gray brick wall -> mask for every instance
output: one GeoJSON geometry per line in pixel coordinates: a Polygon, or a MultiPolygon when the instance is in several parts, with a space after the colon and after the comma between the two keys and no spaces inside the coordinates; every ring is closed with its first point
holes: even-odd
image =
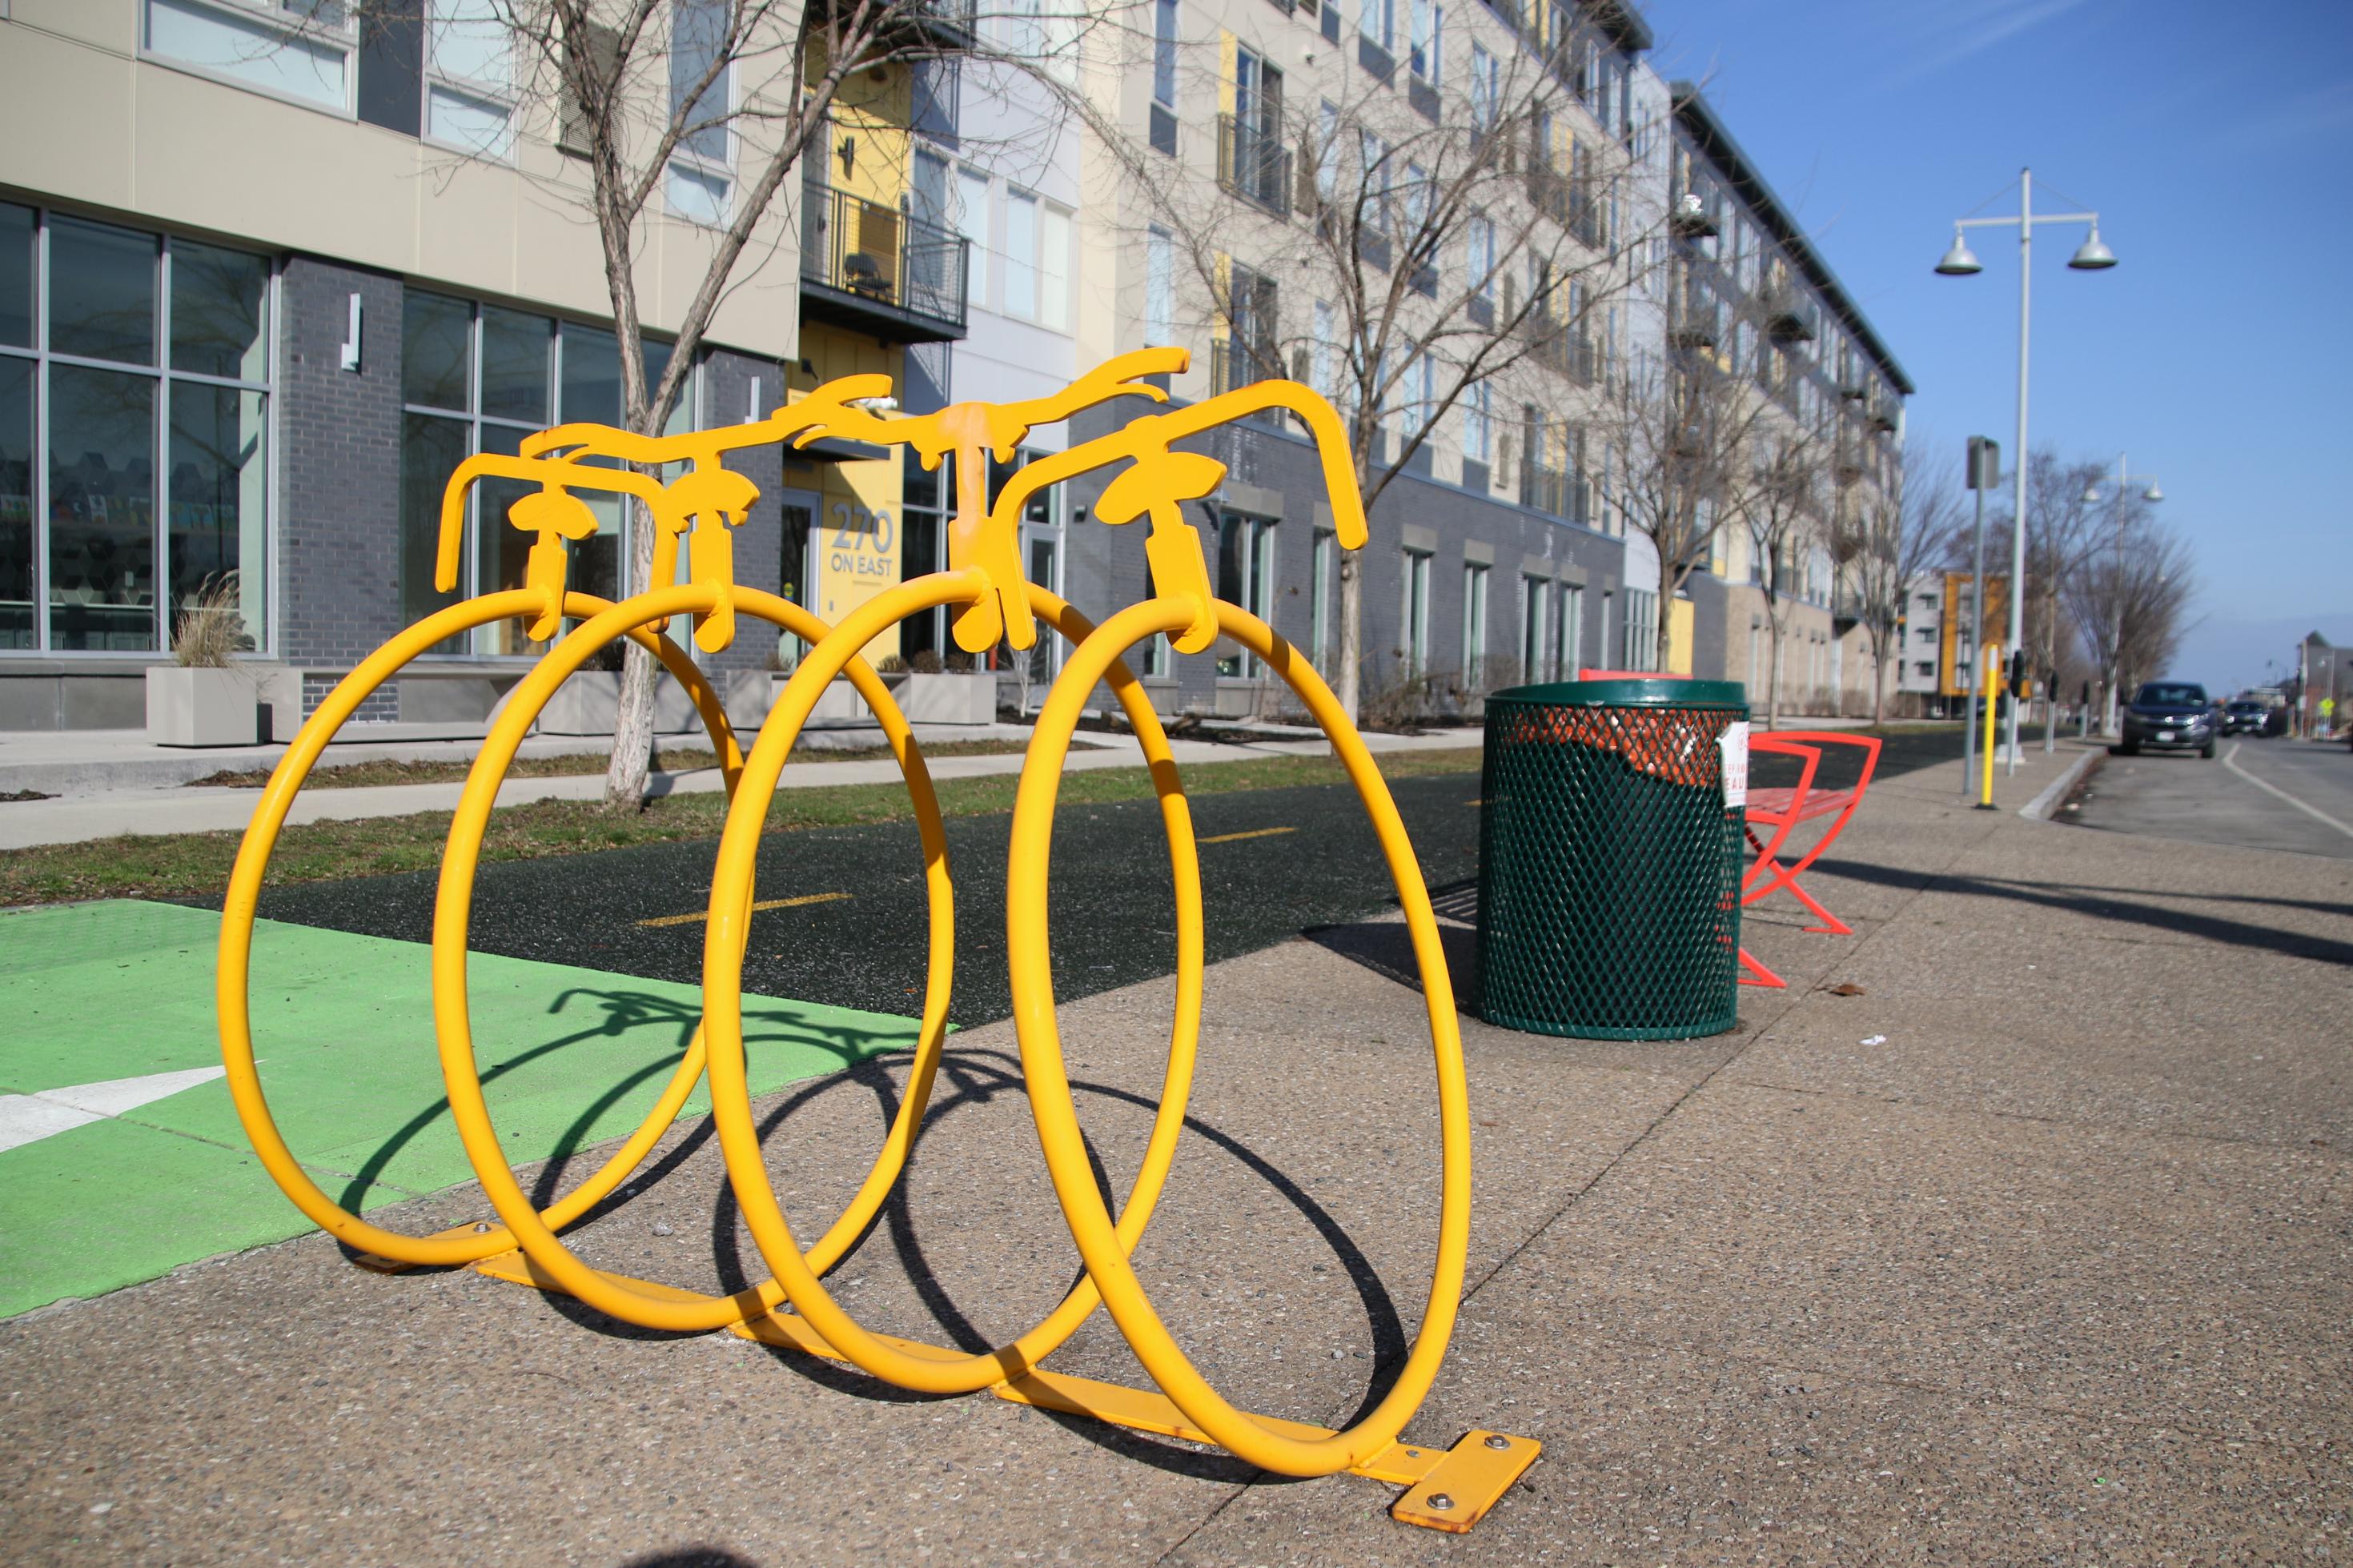
{"type": "MultiPolygon", "coordinates": [[[[771,445],[729,454],[726,467],[747,477],[761,494],[747,519],[732,531],[735,582],[744,586],[776,593],[781,582],[781,504],[776,493],[784,485],[781,449],[771,445]]],[[[751,416],[750,382],[760,381],[761,417],[785,402],[785,373],[779,363],[722,350],[710,353],[703,369],[703,425],[742,424],[751,416]]],[[[721,670],[765,668],[776,646],[775,633],[765,622],[740,616],[735,642],[716,655],[698,656],[706,668],[721,670]]]]}
{"type": "MultiPolygon", "coordinates": [[[[280,590],[279,633],[281,657],[296,665],[350,666],[401,628],[399,521],[401,280],[395,277],[297,255],[285,263],[281,285],[278,546],[280,590]],[[340,368],[351,293],[363,300],[362,366],[355,374],[340,368]]],[[[388,691],[372,701],[361,719],[394,717],[388,691]]],[[[305,680],[305,713],[318,700],[305,680]]]]}

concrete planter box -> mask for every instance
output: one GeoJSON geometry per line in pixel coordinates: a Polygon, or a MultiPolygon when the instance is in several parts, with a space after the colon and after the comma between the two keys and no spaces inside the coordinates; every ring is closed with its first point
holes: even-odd
{"type": "MultiPolygon", "coordinates": [[[[614,731],[620,681],[618,671],[584,670],[568,677],[543,710],[536,729],[543,733],[565,735],[610,735],[614,731]]],[[[731,722],[740,731],[754,731],[766,714],[770,689],[765,671],[724,671],[712,673],[731,722]]],[[[655,730],[659,734],[701,733],[703,727],[685,689],[665,672],[658,679],[655,693],[655,730]]]]}
{"type": "Polygon", "coordinates": [[[996,718],[997,676],[991,671],[911,673],[893,693],[906,718],[912,722],[965,725],[992,724],[996,718]]]}
{"type": "Polygon", "coordinates": [[[200,668],[172,665],[151,667],[144,672],[146,735],[151,743],[177,747],[250,746],[263,738],[259,713],[261,702],[258,682],[237,668],[200,668]]]}

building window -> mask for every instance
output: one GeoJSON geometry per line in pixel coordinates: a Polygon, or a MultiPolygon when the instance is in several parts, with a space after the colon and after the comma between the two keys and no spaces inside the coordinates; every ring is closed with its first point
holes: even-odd
{"type": "Polygon", "coordinates": [[[1155,226],[1147,234],[1145,327],[1145,342],[1148,346],[1168,346],[1176,343],[1175,318],[1175,244],[1171,233],[1155,226]]]}
{"type": "Polygon", "coordinates": [[[1461,671],[1466,686],[1475,690],[1483,680],[1485,661],[1489,566],[1474,563],[1465,565],[1463,582],[1461,671]]]}
{"type": "Polygon", "coordinates": [[[1028,319],[1036,315],[1038,300],[1037,271],[1037,197],[1017,189],[1008,191],[1006,228],[1003,310],[1008,314],[1028,319]]]}
{"type": "Polygon", "coordinates": [[[1018,188],[1008,187],[1005,216],[1001,312],[1058,331],[1068,331],[1070,310],[1070,258],[1071,226],[1070,210],[1018,188]]]}
{"type": "Polygon", "coordinates": [[[959,169],[957,176],[956,228],[968,244],[968,283],[971,301],[983,308],[988,308],[989,259],[991,252],[989,224],[991,182],[987,174],[969,169],[959,169]]]}
{"type": "Polygon", "coordinates": [[[1386,52],[1394,53],[1396,0],[1362,0],[1360,11],[1360,35],[1386,52]]]}
{"type": "Polygon", "coordinates": [[[1543,578],[1524,575],[1521,579],[1520,609],[1521,646],[1520,649],[1521,679],[1531,683],[1550,679],[1546,668],[1546,609],[1552,585],[1543,578]]]}
{"type": "Polygon", "coordinates": [[[1482,45],[1473,43],[1471,73],[1471,120],[1474,138],[1482,139],[1495,130],[1500,106],[1499,58],[1482,45]]]}
{"type": "MultiPolygon", "coordinates": [[[[1268,618],[1271,595],[1273,522],[1231,511],[1221,513],[1218,528],[1217,596],[1263,620],[1268,618]]],[[[1228,677],[1250,677],[1259,673],[1258,660],[1243,649],[1218,660],[1218,674],[1228,677]]]]}
{"type": "Polygon", "coordinates": [[[251,89],[340,114],[353,113],[358,27],[344,6],[269,4],[263,0],[146,0],[142,19],[142,52],[153,58],[195,70],[251,89]]]}
{"type": "Polygon", "coordinates": [[[270,262],[261,256],[0,204],[0,650],[151,653],[169,647],[174,622],[201,594],[229,595],[243,624],[244,647],[265,647],[269,580],[270,262]]]}
{"type": "MultiPolygon", "coordinates": [[[[944,482],[952,483],[952,465],[945,463],[927,470],[918,452],[912,446],[903,452],[901,510],[902,581],[910,580],[944,568],[941,546],[944,536],[942,497],[944,482]]],[[[901,623],[901,654],[911,660],[922,651],[942,652],[945,646],[942,634],[944,608],[935,607],[911,616],[901,623]]]]}
{"type": "Polygon", "coordinates": [[[1651,591],[1629,589],[1627,595],[1624,631],[1623,668],[1648,672],[1657,668],[1657,595],[1651,591]]]}
{"type": "Polygon", "coordinates": [[[1468,279],[1472,291],[1471,308],[1474,316],[1483,313],[1491,325],[1493,302],[1495,263],[1495,240],[1493,222],[1483,215],[1473,214],[1465,223],[1468,279]]]}
{"type": "Polygon", "coordinates": [[[1409,677],[1419,676],[1429,667],[1429,646],[1430,574],[1432,557],[1429,552],[1409,549],[1404,552],[1402,573],[1403,601],[1400,623],[1404,645],[1402,651],[1409,677]]]}
{"type": "Polygon", "coordinates": [[[1441,9],[1437,0],[1410,0],[1409,68],[1411,74],[1434,85],[1440,78],[1442,33],[1441,9]]]}
{"type": "MultiPolygon", "coordinates": [[[[442,496],[452,472],[468,456],[480,452],[515,453],[522,437],[552,424],[582,421],[617,426],[624,420],[617,338],[607,330],[412,289],[404,299],[401,499],[401,609],[409,624],[464,598],[522,586],[532,536],[506,523],[507,511],[526,488],[508,479],[481,482],[470,494],[459,584],[447,595],[433,586],[442,496]]],[[[622,497],[579,491],[597,521],[597,532],[570,544],[569,587],[608,599],[624,598],[629,510],[622,497]]],[[[524,620],[515,619],[476,629],[470,648],[453,640],[436,647],[435,653],[514,657],[544,650],[523,637],[524,620]]],[[[644,343],[647,377],[657,384],[667,370],[670,346],[649,340],[644,343]]],[[[666,427],[674,433],[694,427],[691,382],[666,427]]]]}
{"type": "Polygon", "coordinates": [[[1574,679],[1581,668],[1582,627],[1585,590],[1579,585],[1563,584],[1560,589],[1559,613],[1556,617],[1551,679],[1574,679]]]}
{"type": "Polygon", "coordinates": [[[427,140],[470,154],[506,162],[513,156],[515,114],[512,49],[498,0],[430,0],[427,47],[427,70],[423,134],[427,140]]]}
{"type": "Polygon", "coordinates": [[[1491,462],[1493,441],[1490,384],[1482,380],[1467,389],[1463,398],[1464,424],[1463,454],[1466,458],[1482,465],[1491,462]]]}
{"type": "MultiPolygon", "coordinates": [[[[732,62],[728,58],[730,7],[726,0],[674,0],[670,62],[670,110],[672,121],[685,130],[666,171],[665,197],[671,215],[705,226],[723,226],[730,220],[732,190],[731,135],[727,121],[732,110],[732,62]]],[[[468,0],[468,4],[489,4],[491,0],[468,0]]]]}
{"type": "Polygon", "coordinates": [[[1318,531],[1313,538],[1311,559],[1309,658],[1318,668],[1329,670],[1341,651],[1337,644],[1335,616],[1335,570],[1337,555],[1336,539],[1331,531],[1318,531]]]}
{"type": "Polygon", "coordinates": [[[1176,0],[1155,0],[1154,12],[1153,75],[1153,101],[1148,113],[1149,144],[1156,151],[1174,157],[1177,150],[1177,122],[1176,117],[1178,19],[1176,0]]]}

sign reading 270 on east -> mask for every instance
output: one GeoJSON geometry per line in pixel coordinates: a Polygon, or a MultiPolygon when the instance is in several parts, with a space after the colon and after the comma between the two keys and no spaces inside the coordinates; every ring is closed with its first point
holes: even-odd
{"type": "MultiPolygon", "coordinates": [[[[860,484],[854,480],[848,486],[828,486],[812,541],[818,615],[834,625],[875,595],[898,584],[902,576],[897,496],[872,493],[883,487],[860,484]]],[[[898,632],[894,627],[867,650],[869,658],[879,658],[898,650],[898,632]]]]}

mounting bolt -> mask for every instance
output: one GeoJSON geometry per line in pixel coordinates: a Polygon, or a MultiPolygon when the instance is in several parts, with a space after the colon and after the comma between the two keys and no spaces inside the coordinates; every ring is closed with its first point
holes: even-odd
{"type": "Polygon", "coordinates": [[[478,1233],[488,1233],[493,1228],[491,1223],[487,1221],[481,1221],[475,1224],[473,1228],[478,1233]]]}
{"type": "Polygon", "coordinates": [[[1426,1500],[1426,1506],[1434,1510],[1440,1511],[1451,1510],[1454,1506],[1454,1502],[1450,1494],[1440,1492],[1430,1495],[1426,1500]]]}
{"type": "Polygon", "coordinates": [[[1512,1438],[1500,1435],[1491,1435],[1484,1439],[1485,1447],[1491,1449],[1506,1450],[1513,1447],[1512,1438]]]}

